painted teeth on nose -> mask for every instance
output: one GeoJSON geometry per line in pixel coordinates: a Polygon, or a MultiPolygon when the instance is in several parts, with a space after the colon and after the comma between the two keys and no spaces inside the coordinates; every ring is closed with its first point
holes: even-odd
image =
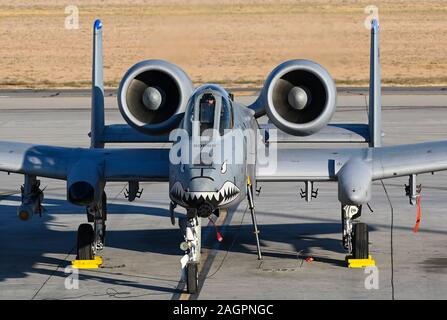
{"type": "Polygon", "coordinates": [[[176,182],[172,188],[171,190],[171,194],[178,198],[182,198],[184,193],[182,185],[181,186],[180,182],[176,182]]]}

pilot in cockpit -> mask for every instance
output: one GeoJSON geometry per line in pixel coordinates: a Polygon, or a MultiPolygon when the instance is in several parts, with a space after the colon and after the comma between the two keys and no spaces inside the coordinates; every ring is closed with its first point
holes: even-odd
{"type": "Polygon", "coordinates": [[[200,111],[199,120],[201,125],[200,128],[200,135],[203,135],[204,131],[208,129],[213,129],[214,127],[214,117],[215,113],[216,101],[215,97],[210,93],[208,93],[203,95],[200,101],[200,111]]]}
{"type": "Polygon", "coordinates": [[[195,93],[192,95],[186,108],[184,127],[190,136],[195,136],[206,137],[208,141],[214,134],[222,136],[225,134],[225,130],[233,128],[233,115],[232,106],[227,93],[221,88],[215,85],[208,84],[196,89],[195,93]]]}

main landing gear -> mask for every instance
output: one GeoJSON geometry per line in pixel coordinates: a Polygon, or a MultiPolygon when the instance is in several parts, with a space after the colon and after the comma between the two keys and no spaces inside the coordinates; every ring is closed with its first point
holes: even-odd
{"type": "Polygon", "coordinates": [[[88,206],[86,210],[87,212],[88,223],[81,224],[78,229],[77,252],[77,260],[94,260],[96,254],[104,248],[106,229],[105,221],[107,220],[107,198],[104,191],[100,202],[96,204],[88,206]],[[89,223],[93,222],[93,226],[89,223]]]}
{"type": "Polygon", "coordinates": [[[187,292],[191,294],[197,293],[198,289],[198,274],[201,252],[201,218],[197,216],[196,212],[193,210],[188,210],[186,219],[179,219],[179,226],[183,232],[185,241],[181,243],[180,248],[186,253],[181,260],[183,278],[186,282],[187,286],[187,292]]]}
{"type": "Polygon", "coordinates": [[[341,209],[342,221],[342,238],[343,246],[348,252],[353,259],[369,259],[369,234],[367,224],[358,222],[357,223],[357,219],[361,217],[362,206],[348,205],[342,205],[341,209]]]}

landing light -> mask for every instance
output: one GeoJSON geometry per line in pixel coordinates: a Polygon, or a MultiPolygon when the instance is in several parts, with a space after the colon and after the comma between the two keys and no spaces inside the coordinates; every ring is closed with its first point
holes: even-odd
{"type": "Polygon", "coordinates": [[[189,250],[190,247],[188,243],[186,242],[182,242],[180,245],[180,249],[183,251],[185,251],[189,250]]]}

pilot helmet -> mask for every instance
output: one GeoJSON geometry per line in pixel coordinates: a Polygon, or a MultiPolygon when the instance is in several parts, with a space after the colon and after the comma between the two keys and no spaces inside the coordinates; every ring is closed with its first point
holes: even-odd
{"type": "Polygon", "coordinates": [[[200,101],[201,105],[215,106],[216,100],[213,94],[209,93],[207,93],[203,95],[200,101]]]}

